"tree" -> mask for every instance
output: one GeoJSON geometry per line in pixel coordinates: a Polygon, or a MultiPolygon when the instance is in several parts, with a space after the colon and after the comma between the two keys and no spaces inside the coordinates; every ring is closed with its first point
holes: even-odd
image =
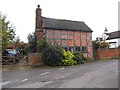
{"type": "Polygon", "coordinates": [[[15,28],[11,25],[9,21],[6,21],[6,16],[1,14],[0,12],[0,26],[1,24],[0,28],[2,33],[2,52],[4,52],[4,51],[9,43],[9,42],[13,40],[15,36],[15,28]]]}
{"type": "Polygon", "coordinates": [[[37,44],[38,46],[38,52],[40,52],[40,53],[46,48],[50,45],[49,44],[44,36],[40,41],[39,40],[37,44]]]}
{"type": "Polygon", "coordinates": [[[19,36],[15,38],[14,39],[12,44],[15,45],[15,46],[17,49],[20,44],[21,44],[19,36]]]}
{"type": "Polygon", "coordinates": [[[94,41],[93,44],[93,49],[95,50],[99,48],[100,48],[100,42],[98,42],[94,41]]]}
{"type": "Polygon", "coordinates": [[[30,52],[36,52],[37,47],[36,38],[36,33],[34,31],[33,33],[29,33],[27,37],[28,41],[29,42],[25,45],[24,49],[23,49],[26,55],[30,52]]]}
{"type": "Polygon", "coordinates": [[[36,42],[36,33],[34,31],[33,33],[29,33],[28,37],[29,49],[30,52],[36,52],[37,45],[36,42]]]}

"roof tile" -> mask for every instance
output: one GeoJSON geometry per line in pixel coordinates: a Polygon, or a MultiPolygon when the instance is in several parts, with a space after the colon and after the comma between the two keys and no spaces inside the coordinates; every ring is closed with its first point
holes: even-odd
{"type": "Polygon", "coordinates": [[[79,31],[92,32],[92,31],[84,22],[76,21],[66,20],[60,19],[56,19],[43,17],[42,18],[44,25],[44,27],[47,29],[62,30],[74,30],[79,31]]]}

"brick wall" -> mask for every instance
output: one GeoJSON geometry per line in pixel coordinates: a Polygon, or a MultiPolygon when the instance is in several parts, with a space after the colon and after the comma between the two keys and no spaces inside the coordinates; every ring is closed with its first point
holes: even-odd
{"type": "Polygon", "coordinates": [[[58,45],[62,45],[62,47],[73,47],[86,46],[88,51],[89,52],[84,53],[83,55],[88,58],[92,58],[93,57],[92,44],[92,33],[90,32],[86,32],[76,31],[72,30],[74,31],[70,30],[72,31],[66,30],[58,30],[46,29],[46,35],[47,41],[52,43],[56,42],[58,45]]]}
{"type": "Polygon", "coordinates": [[[96,59],[101,59],[114,58],[118,58],[119,57],[120,59],[120,48],[108,48],[104,49],[99,49],[95,51],[95,52],[96,57],[95,55],[96,59]]]}
{"type": "Polygon", "coordinates": [[[80,40],[81,36],[80,38],[80,32],[78,31],[74,31],[74,35],[75,33],[74,38],[75,42],[75,46],[81,46],[81,41],[80,40]]]}
{"type": "Polygon", "coordinates": [[[30,66],[43,65],[43,62],[41,58],[40,53],[28,53],[28,62],[30,66]]]}

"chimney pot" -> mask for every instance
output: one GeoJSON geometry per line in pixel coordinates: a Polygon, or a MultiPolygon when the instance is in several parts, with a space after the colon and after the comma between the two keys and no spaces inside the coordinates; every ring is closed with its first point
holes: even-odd
{"type": "Polygon", "coordinates": [[[38,5],[38,8],[40,8],[40,5],[38,5]]]}

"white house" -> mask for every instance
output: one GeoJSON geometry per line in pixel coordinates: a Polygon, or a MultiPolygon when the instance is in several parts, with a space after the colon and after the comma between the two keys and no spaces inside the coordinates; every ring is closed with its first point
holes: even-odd
{"type": "Polygon", "coordinates": [[[118,31],[117,31],[109,33],[105,33],[107,38],[106,37],[106,42],[109,42],[110,44],[110,48],[115,48],[119,46],[120,46],[120,30],[118,31]]]}

